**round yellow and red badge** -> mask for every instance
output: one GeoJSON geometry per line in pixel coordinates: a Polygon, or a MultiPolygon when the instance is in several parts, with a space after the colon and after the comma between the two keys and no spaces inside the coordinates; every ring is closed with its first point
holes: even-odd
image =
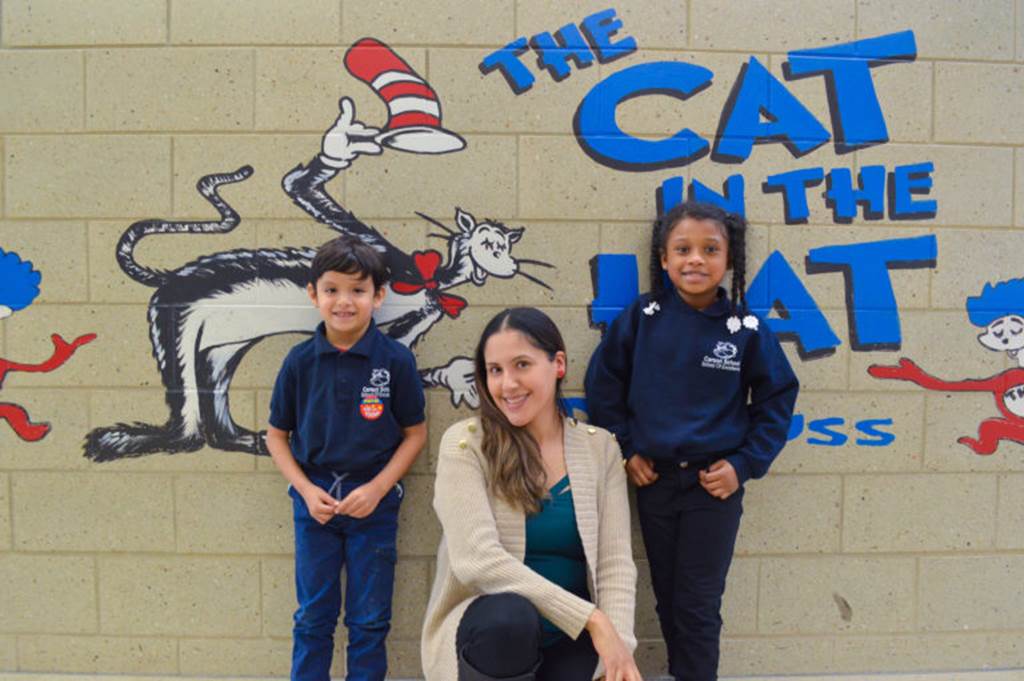
{"type": "Polygon", "coordinates": [[[376,420],[383,414],[384,406],[379,397],[372,395],[367,395],[362,400],[360,406],[360,412],[363,418],[367,420],[376,420]]]}

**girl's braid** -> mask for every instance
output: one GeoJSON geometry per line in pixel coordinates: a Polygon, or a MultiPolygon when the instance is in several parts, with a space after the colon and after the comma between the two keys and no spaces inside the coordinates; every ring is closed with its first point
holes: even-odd
{"type": "Polygon", "coordinates": [[[746,314],[748,310],[745,294],[746,288],[746,244],[747,224],[744,218],[736,214],[727,213],[725,225],[729,242],[728,246],[729,262],[732,270],[731,293],[731,299],[734,310],[741,314],[746,314]]]}
{"type": "Polygon", "coordinates": [[[650,255],[649,264],[650,286],[651,291],[654,296],[662,294],[665,288],[664,273],[661,264],[661,257],[665,242],[671,229],[683,216],[677,214],[678,205],[666,214],[659,215],[653,222],[650,244],[650,255]]]}

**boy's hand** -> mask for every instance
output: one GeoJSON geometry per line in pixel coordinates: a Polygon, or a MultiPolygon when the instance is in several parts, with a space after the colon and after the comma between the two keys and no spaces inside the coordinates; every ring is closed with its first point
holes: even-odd
{"type": "Polygon", "coordinates": [[[625,466],[629,479],[638,487],[649,485],[658,479],[659,475],[654,469],[652,459],[634,453],[626,462],[625,466]]]}
{"type": "Polygon", "coordinates": [[[700,483],[707,492],[718,499],[726,499],[739,488],[739,482],[734,467],[725,459],[717,461],[707,469],[699,472],[700,483]]]}
{"type": "Polygon", "coordinates": [[[307,507],[308,511],[313,518],[322,525],[327,523],[335,514],[335,510],[337,502],[333,497],[320,487],[313,485],[302,495],[307,507]]]}
{"type": "Polygon", "coordinates": [[[380,492],[377,485],[370,482],[355,488],[338,503],[334,510],[335,514],[342,514],[357,518],[363,518],[371,514],[385,494],[380,492]]]}

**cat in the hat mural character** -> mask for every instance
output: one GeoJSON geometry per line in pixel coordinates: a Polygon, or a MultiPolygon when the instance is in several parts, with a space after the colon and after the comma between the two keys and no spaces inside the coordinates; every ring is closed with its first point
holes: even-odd
{"type": "Polygon", "coordinates": [[[963,436],[956,441],[980,455],[993,455],[1002,439],[1024,444],[1024,279],[1014,279],[993,284],[985,284],[981,295],[967,298],[966,307],[970,323],[985,330],[976,337],[984,348],[997,352],[1004,352],[1017,366],[986,378],[948,381],[924,372],[912,359],[901,358],[896,366],[871,365],[867,372],[877,378],[910,381],[928,390],[956,392],[976,392],[991,393],[1002,417],[985,419],[979,426],[977,437],[963,436]]]}
{"type": "MultiPolygon", "coordinates": [[[[27,308],[40,293],[41,273],[35,269],[30,261],[24,260],[17,254],[0,248],[0,320],[11,317],[14,313],[27,308]]],[[[38,363],[15,362],[0,357],[0,389],[8,374],[16,372],[47,373],[54,371],[68,361],[78,348],[96,339],[96,333],[85,334],[68,343],[61,335],[55,333],[50,336],[53,348],[50,358],[38,363]]],[[[27,442],[38,442],[50,432],[51,425],[45,422],[33,421],[26,410],[20,405],[0,401],[0,421],[5,421],[19,438],[27,442]]]]}
{"type": "MultiPolygon", "coordinates": [[[[229,390],[233,375],[246,353],[264,337],[285,333],[311,333],[319,320],[305,293],[309,268],[316,247],[237,250],[208,255],[174,270],[161,271],[138,265],[133,254],[139,239],[152,234],[230,232],[241,222],[238,214],[219,194],[219,186],[246,180],[254,171],[248,165],[234,172],[204,176],[196,189],[220,213],[220,221],[174,222],[157,219],[135,222],[121,237],[116,250],[119,265],[133,280],[156,288],[149,305],[151,345],[160,370],[170,417],[164,425],[122,423],[93,430],[86,436],[85,455],[96,462],[160,452],[191,452],[203,447],[266,454],[263,435],[238,425],[230,415],[229,390]]],[[[440,320],[458,317],[468,302],[449,290],[465,284],[484,285],[489,277],[510,278],[519,275],[549,289],[546,283],[520,269],[523,264],[551,267],[548,263],[515,258],[511,251],[525,231],[454,209],[454,227],[421,213],[417,214],[443,231],[430,235],[446,241],[446,253],[434,250],[405,253],[343,207],[328,191],[326,185],[362,155],[381,155],[388,149],[419,154],[440,154],[460,151],[467,144],[459,135],[443,128],[439,99],[430,85],[390,48],[371,38],[353,44],[343,62],[354,77],[371,87],[388,108],[388,122],[379,130],[356,119],[353,101],[342,97],[337,118],[323,136],[320,152],[284,175],[282,187],[293,203],[332,231],[355,235],[383,253],[392,274],[385,301],[374,317],[381,330],[411,348],[440,320]]],[[[420,370],[424,386],[448,389],[452,405],[478,406],[471,358],[456,355],[443,365],[420,370]]]]}

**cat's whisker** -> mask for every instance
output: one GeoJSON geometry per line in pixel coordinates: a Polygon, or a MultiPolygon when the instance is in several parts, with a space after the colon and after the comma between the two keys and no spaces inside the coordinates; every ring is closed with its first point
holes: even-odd
{"type": "Polygon", "coordinates": [[[523,277],[551,291],[555,290],[550,286],[541,280],[521,270],[517,273],[523,277]]]}
{"type": "Polygon", "coordinates": [[[519,264],[532,264],[548,268],[555,268],[556,266],[550,263],[542,261],[529,259],[525,259],[517,258],[516,261],[519,264]]]}
{"type": "Polygon", "coordinates": [[[439,221],[423,213],[418,211],[414,211],[416,215],[417,215],[445,231],[450,235],[454,235],[457,233],[439,221]]]}
{"type": "Polygon", "coordinates": [[[450,239],[450,235],[445,234],[433,233],[428,233],[427,237],[430,238],[430,237],[439,238],[444,240],[447,241],[450,239]]]}

